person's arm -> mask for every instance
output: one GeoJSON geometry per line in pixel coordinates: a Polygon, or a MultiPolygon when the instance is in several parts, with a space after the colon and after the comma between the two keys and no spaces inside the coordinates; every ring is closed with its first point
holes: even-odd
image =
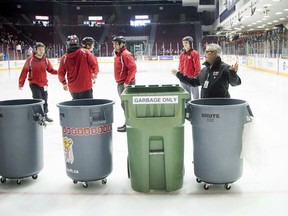
{"type": "Polygon", "coordinates": [[[26,78],[30,68],[29,69],[29,64],[30,58],[28,58],[25,63],[20,74],[18,82],[18,86],[19,90],[22,90],[25,83],[26,78]]]}
{"type": "Polygon", "coordinates": [[[62,57],[60,60],[60,63],[58,71],[58,78],[61,83],[62,83],[63,87],[64,90],[68,90],[68,88],[66,78],[66,71],[64,63],[64,58],[66,57],[62,57]]]}
{"type": "Polygon", "coordinates": [[[200,86],[201,85],[199,81],[198,77],[192,78],[190,78],[182,73],[181,72],[177,72],[176,75],[177,78],[182,82],[186,84],[191,85],[194,87],[200,86]]]}
{"type": "Polygon", "coordinates": [[[193,58],[194,64],[194,71],[193,75],[196,76],[200,73],[201,69],[200,56],[199,52],[195,51],[195,53],[193,57],[194,59],[193,58]]]}
{"type": "Polygon", "coordinates": [[[99,67],[97,57],[92,54],[91,52],[87,52],[87,56],[88,64],[89,64],[91,68],[92,74],[93,77],[97,77],[97,75],[99,72],[99,67]]]}
{"type": "Polygon", "coordinates": [[[125,55],[123,55],[122,58],[123,61],[125,66],[128,68],[127,76],[125,82],[124,81],[124,86],[127,87],[135,77],[136,71],[137,71],[137,67],[135,62],[133,56],[129,54],[125,55]]]}
{"type": "Polygon", "coordinates": [[[47,71],[52,74],[56,75],[58,73],[57,70],[54,69],[51,63],[47,57],[47,65],[48,63],[47,67],[47,71]]]}
{"type": "Polygon", "coordinates": [[[235,64],[231,66],[228,70],[228,80],[230,85],[233,86],[237,86],[241,84],[241,80],[240,78],[237,74],[238,69],[238,65],[236,62],[235,64]]]}
{"type": "Polygon", "coordinates": [[[184,63],[183,54],[182,52],[179,57],[179,60],[178,71],[183,72],[184,67],[184,63]]]}

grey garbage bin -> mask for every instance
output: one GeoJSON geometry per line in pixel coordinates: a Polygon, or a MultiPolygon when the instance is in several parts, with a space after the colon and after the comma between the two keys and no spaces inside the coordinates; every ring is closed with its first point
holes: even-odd
{"type": "Polygon", "coordinates": [[[82,99],[78,100],[75,100],[58,103],[60,118],[60,123],[62,127],[64,150],[64,154],[66,166],[66,175],[72,179],[74,183],[81,182],[84,187],[88,187],[88,182],[93,181],[102,180],[103,185],[107,182],[106,178],[112,171],[112,134],[113,112],[113,108],[114,102],[110,100],[100,99],[82,99]]]}
{"type": "Polygon", "coordinates": [[[243,126],[252,120],[252,112],[247,102],[243,100],[224,98],[209,98],[190,101],[187,107],[188,118],[192,125],[193,138],[194,156],[194,172],[198,183],[204,182],[204,189],[208,190],[211,184],[223,184],[228,191],[231,187],[231,184],[236,181],[242,176],[243,170],[243,161],[241,158],[243,126]]]}
{"type": "Polygon", "coordinates": [[[34,179],[38,178],[38,173],[42,170],[43,166],[43,125],[45,125],[44,118],[43,107],[44,101],[37,99],[20,99],[18,100],[12,100],[0,101],[0,169],[1,183],[5,183],[7,179],[17,179],[17,184],[21,184],[23,179],[30,176],[34,179]]]}

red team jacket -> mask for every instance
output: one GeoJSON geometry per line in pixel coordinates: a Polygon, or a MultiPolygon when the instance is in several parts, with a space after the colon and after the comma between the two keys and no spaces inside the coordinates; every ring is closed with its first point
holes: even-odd
{"type": "Polygon", "coordinates": [[[19,87],[23,88],[28,73],[28,78],[29,84],[36,84],[41,87],[49,85],[48,84],[47,75],[46,71],[47,71],[52,74],[57,74],[57,70],[53,69],[53,67],[50,61],[45,56],[41,59],[39,59],[33,54],[32,56],[28,57],[22,69],[19,79],[19,87]]]}
{"type": "Polygon", "coordinates": [[[197,76],[200,72],[201,68],[200,60],[200,56],[198,52],[196,50],[192,49],[187,52],[185,52],[185,51],[180,54],[179,61],[179,65],[178,70],[188,77],[193,78],[197,76]]]}
{"type": "Polygon", "coordinates": [[[81,92],[86,91],[92,89],[93,84],[92,83],[92,75],[94,74],[98,75],[99,69],[97,58],[88,50],[81,48],[73,52],[64,54],[61,58],[59,67],[58,72],[58,77],[60,82],[64,85],[66,85],[68,79],[68,88],[71,93],[77,92],[81,92]]]}
{"type": "Polygon", "coordinates": [[[137,68],[136,64],[132,55],[125,47],[123,47],[120,52],[115,52],[114,65],[114,75],[115,79],[118,84],[122,84],[124,83],[128,85],[132,82],[135,81],[135,76],[137,68]]]}

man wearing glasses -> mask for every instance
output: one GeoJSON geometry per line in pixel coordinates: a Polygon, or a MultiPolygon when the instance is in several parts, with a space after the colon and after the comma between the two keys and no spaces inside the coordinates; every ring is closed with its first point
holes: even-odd
{"type": "Polygon", "coordinates": [[[205,57],[206,61],[202,64],[207,66],[203,68],[199,74],[199,75],[194,78],[190,78],[182,73],[178,72],[172,72],[180,81],[195,87],[198,86],[202,86],[201,93],[201,98],[206,98],[221,97],[230,98],[229,88],[229,84],[232,86],[236,86],[241,84],[241,78],[237,75],[238,67],[237,63],[231,66],[223,62],[220,57],[222,51],[221,47],[217,44],[207,44],[205,53],[205,57]]]}

